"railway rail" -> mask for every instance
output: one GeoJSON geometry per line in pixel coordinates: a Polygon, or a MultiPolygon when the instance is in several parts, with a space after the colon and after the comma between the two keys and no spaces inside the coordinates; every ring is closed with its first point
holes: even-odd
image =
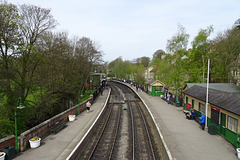
{"type": "Polygon", "coordinates": [[[120,120],[120,116],[121,112],[118,110],[122,109],[117,105],[110,105],[111,107],[111,109],[108,115],[107,121],[105,123],[102,131],[99,137],[97,142],[93,148],[91,153],[88,159],[111,159],[113,152],[114,145],[117,137],[120,120]]]}
{"type": "Polygon", "coordinates": [[[146,119],[147,115],[147,112],[139,98],[127,87],[117,83],[110,82],[109,85],[112,90],[109,103],[106,107],[107,108],[103,119],[97,130],[95,132],[93,138],[91,138],[84,149],[79,155],[79,159],[120,159],[162,159],[161,150],[158,146],[159,135],[155,131],[149,119],[146,119]]]}

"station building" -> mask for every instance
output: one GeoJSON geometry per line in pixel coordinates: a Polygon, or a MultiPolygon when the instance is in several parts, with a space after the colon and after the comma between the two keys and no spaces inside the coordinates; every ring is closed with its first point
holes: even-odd
{"type": "MultiPolygon", "coordinates": [[[[233,84],[225,83],[226,84],[220,83],[210,83],[209,86],[208,96],[207,117],[207,126],[212,126],[216,127],[217,133],[222,136],[236,147],[240,147],[240,117],[240,93],[238,89],[233,84]]],[[[200,84],[194,83],[196,84],[187,84],[184,88],[184,110],[189,110],[189,105],[197,111],[200,116],[202,111],[206,114],[206,93],[207,91],[206,84],[200,84]]]]}
{"type": "Polygon", "coordinates": [[[148,90],[148,94],[154,96],[159,96],[164,94],[164,84],[158,80],[152,80],[148,83],[147,84],[148,90]]]}

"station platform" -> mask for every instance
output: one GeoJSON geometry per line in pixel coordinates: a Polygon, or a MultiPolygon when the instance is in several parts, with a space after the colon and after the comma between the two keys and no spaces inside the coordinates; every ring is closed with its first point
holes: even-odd
{"type": "Polygon", "coordinates": [[[41,144],[39,148],[29,149],[23,152],[21,152],[14,158],[12,159],[17,160],[64,160],[67,158],[84,136],[85,134],[92,125],[95,120],[96,119],[103,108],[109,94],[110,90],[111,89],[107,90],[104,90],[102,95],[99,95],[91,106],[90,108],[90,112],[85,111],[78,116],[76,116],[76,120],[67,123],[66,127],[54,134],[49,135],[41,140],[41,144]]]}
{"type": "Polygon", "coordinates": [[[140,96],[147,106],[155,120],[156,123],[159,128],[165,142],[171,154],[171,159],[176,160],[222,160],[233,160],[237,159],[236,151],[234,146],[219,135],[210,135],[206,129],[203,131],[200,126],[196,121],[186,119],[185,115],[183,112],[183,107],[177,107],[166,102],[159,97],[148,95],[147,93],[140,91],[136,91],[136,87],[131,88],[140,96]]]}
{"type": "MultiPolygon", "coordinates": [[[[210,135],[206,129],[202,131],[199,124],[194,121],[186,119],[181,107],[176,107],[166,102],[159,97],[151,96],[144,92],[138,91],[133,87],[132,88],[141,98],[147,106],[159,129],[166,145],[169,150],[170,158],[172,160],[190,160],[188,159],[197,160],[238,160],[234,146],[219,135],[210,135]]],[[[38,160],[42,159],[49,160],[65,160],[82,138],[93,123],[103,107],[109,93],[109,90],[104,90],[103,95],[99,95],[91,107],[91,110],[88,114],[86,111],[77,116],[75,121],[67,123],[67,127],[60,131],[55,135],[50,135],[43,139],[39,148],[29,149],[27,151],[19,153],[14,159],[19,160],[38,160]]]]}

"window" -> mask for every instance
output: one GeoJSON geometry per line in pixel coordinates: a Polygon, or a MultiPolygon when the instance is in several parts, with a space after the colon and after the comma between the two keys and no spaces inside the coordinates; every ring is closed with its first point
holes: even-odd
{"type": "Polygon", "coordinates": [[[163,92],[163,86],[156,86],[155,89],[155,91],[162,92],[163,92]]]}
{"type": "Polygon", "coordinates": [[[199,112],[201,112],[202,114],[202,111],[205,115],[205,105],[199,102],[199,112]]]}
{"type": "Polygon", "coordinates": [[[228,123],[227,121],[228,126],[227,126],[229,130],[236,132],[238,131],[238,120],[230,116],[228,116],[228,123]]]}

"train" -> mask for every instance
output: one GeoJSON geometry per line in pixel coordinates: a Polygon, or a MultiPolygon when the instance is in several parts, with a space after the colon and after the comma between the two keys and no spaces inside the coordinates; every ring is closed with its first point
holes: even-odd
{"type": "Polygon", "coordinates": [[[104,89],[105,88],[107,84],[105,83],[107,83],[106,80],[106,74],[102,73],[91,73],[90,76],[90,88],[92,89],[96,89],[100,88],[100,87],[104,89]]]}

